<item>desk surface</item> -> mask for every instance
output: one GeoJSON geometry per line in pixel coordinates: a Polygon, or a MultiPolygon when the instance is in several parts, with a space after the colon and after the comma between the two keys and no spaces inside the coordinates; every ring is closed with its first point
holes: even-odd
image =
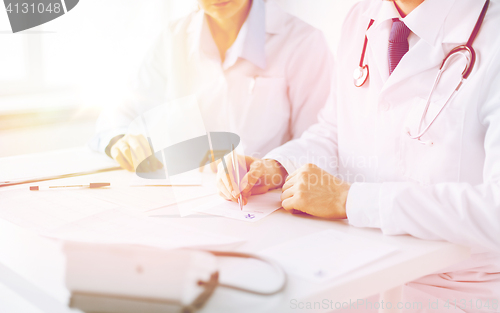
{"type": "MultiPolygon", "coordinates": [[[[211,218],[197,217],[179,218],[177,210],[174,206],[161,213],[172,211],[167,217],[177,219],[178,223],[216,234],[235,236],[247,240],[243,244],[236,247],[236,251],[255,253],[283,242],[326,229],[332,229],[355,235],[377,240],[397,247],[399,251],[327,283],[318,284],[307,281],[290,273],[287,288],[282,294],[270,297],[259,297],[219,288],[204,308],[202,312],[276,312],[293,311],[290,306],[292,300],[300,302],[319,302],[325,300],[339,302],[365,298],[398,286],[446,267],[469,257],[469,249],[451,243],[434,241],[426,241],[407,236],[384,236],[379,229],[362,229],[349,226],[345,221],[328,221],[306,216],[292,215],[281,209],[259,222],[250,223],[218,217],[211,218]]],[[[61,250],[61,244],[14,225],[4,220],[0,221],[0,282],[42,310],[49,312],[69,312],[74,310],[66,309],[69,293],[64,284],[64,256],[61,250]]],[[[128,186],[128,182],[132,174],[122,171],[118,171],[57,180],[58,184],[68,184],[76,182],[107,181],[120,188],[138,188],[128,186]]],[[[43,167],[37,155],[0,159],[0,164],[9,164],[9,175],[16,175],[16,170],[21,173],[25,162],[35,163],[43,167]]],[[[66,167],[71,167],[71,159],[67,156],[72,153],[88,153],[74,148],[70,154],[66,151],[56,151],[50,154],[51,164],[64,163],[66,167]]],[[[1,192],[19,186],[0,188],[0,210],[1,208],[1,192]]],[[[15,178],[21,177],[1,177],[0,180],[15,178]]]]}

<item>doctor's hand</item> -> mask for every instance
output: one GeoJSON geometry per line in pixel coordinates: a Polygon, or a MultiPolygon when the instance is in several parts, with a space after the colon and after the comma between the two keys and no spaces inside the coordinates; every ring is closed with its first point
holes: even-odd
{"type": "Polygon", "coordinates": [[[121,167],[129,171],[146,172],[151,172],[163,168],[163,164],[158,159],[154,157],[148,159],[149,161],[141,164],[141,162],[153,154],[153,152],[146,138],[142,135],[132,135],[128,134],[120,139],[111,147],[110,151],[111,157],[117,161],[121,167]]]}
{"type": "Polygon", "coordinates": [[[237,202],[241,192],[244,206],[248,203],[248,198],[252,195],[261,194],[265,193],[269,190],[281,187],[285,180],[287,173],[280,163],[274,160],[264,160],[247,156],[238,156],[238,162],[240,169],[240,180],[239,189],[235,179],[235,175],[232,166],[232,158],[228,154],[224,159],[228,169],[229,175],[224,171],[223,163],[219,164],[217,174],[217,185],[220,195],[227,200],[237,202]]]}
{"type": "Polygon", "coordinates": [[[316,166],[312,164],[307,164],[300,168],[289,176],[283,186],[283,191],[281,197],[283,208],[292,213],[302,212],[318,217],[330,219],[343,219],[347,218],[346,211],[346,202],[348,193],[350,188],[350,184],[346,183],[316,166]]]}

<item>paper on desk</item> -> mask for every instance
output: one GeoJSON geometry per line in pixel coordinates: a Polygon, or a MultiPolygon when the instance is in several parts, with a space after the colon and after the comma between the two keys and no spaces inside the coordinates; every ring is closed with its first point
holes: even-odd
{"type": "MultiPolygon", "coordinates": [[[[166,179],[149,179],[140,177],[136,175],[131,179],[130,185],[133,186],[198,186],[202,185],[203,180],[202,174],[197,170],[195,170],[165,178],[166,179]]],[[[163,169],[156,172],[164,173],[163,169]]],[[[157,177],[154,172],[151,177],[157,177]]]]}
{"type": "Polygon", "coordinates": [[[197,211],[199,212],[226,217],[248,222],[255,222],[264,218],[272,213],[281,207],[281,199],[280,201],[281,190],[274,190],[265,194],[252,196],[249,199],[248,204],[243,207],[243,210],[240,210],[238,203],[228,201],[223,199],[218,195],[214,195],[206,198],[204,202],[199,204],[197,211]]]}
{"type": "Polygon", "coordinates": [[[118,207],[115,203],[95,197],[96,193],[110,191],[105,189],[99,190],[84,189],[66,190],[51,190],[29,191],[28,186],[21,188],[7,190],[0,191],[0,217],[21,227],[36,231],[44,231],[57,228],[77,220],[118,207]]]}
{"type": "MultiPolygon", "coordinates": [[[[217,194],[208,194],[202,195],[196,198],[183,201],[179,201],[176,205],[183,208],[180,212],[182,217],[198,212],[235,219],[248,222],[255,222],[260,220],[269,215],[281,207],[281,202],[280,198],[281,190],[274,190],[265,194],[259,195],[251,196],[247,205],[241,211],[237,203],[225,200],[217,194]],[[182,214],[182,211],[186,212],[189,210],[191,214],[182,214]]],[[[165,206],[165,208],[156,209],[148,211],[145,215],[152,217],[163,217],[161,215],[171,211],[165,209],[169,206],[165,206]]]]}
{"type": "Polygon", "coordinates": [[[94,189],[83,188],[30,191],[26,185],[15,189],[0,190],[0,217],[22,227],[40,232],[54,229],[89,216],[119,207],[129,212],[141,212],[165,206],[176,202],[176,197],[184,196],[186,198],[193,197],[193,194],[206,192],[203,187],[186,187],[182,196],[179,191],[175,195],[169,187],[116,187],[112,186],[108,188],[94,189]]]}
{"type": "Polygon", "coordinates": [[[230,245],[244,241],[239,238],[228,236],[222,236],[200,231],[196,229],[180,225],[177,223],[163,219],[156,219],[145,217],[119,209],[112,209],[68,224],[64,226],[41,234],[45,236],[66,241],[109,244],[128,244],[158,247],[166,249],[172,249],[186,247],[209,247],[225,245],[230,245]]]}
{"type": "Polygon", "coordinates": [[[396,247],[363,237],[354,236],[341,232],[333,230],[326,230],[283,243],[262,251],[258,254],[273,259],[282,265],[287,273],[299,276],[308,280],[319,283],[327,281],[340,276],[379,259],[395,251],[396,247]]]}
{"type": "Polygon", "coordinates": [[[99,170],[116,167],[119,166],[115,161],[101,153],[93,151],[86,147],[79,147],[70,149],[62,150],[55,152],[38,153],[12,157],[3,158],[0,164],[0,182],[9,181],[13,181],[22,179],[35,178],[99,170]]]}

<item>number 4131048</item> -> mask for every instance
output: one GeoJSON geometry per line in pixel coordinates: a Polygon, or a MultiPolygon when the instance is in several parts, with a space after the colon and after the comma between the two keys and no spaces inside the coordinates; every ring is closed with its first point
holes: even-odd
{"type": "Polygon", "coordinates": [[[16,4],[8,3],[6,9],[9,14],[15,13],[13,14],[25,13],[23,14],[30,13],[52,13],[59,14],[62,9],[61,4],[56,2],[57,3],[49,3],[46,5],[43,3],[39,3],[35,5],[35,3],[14,3],[16,4]]]}

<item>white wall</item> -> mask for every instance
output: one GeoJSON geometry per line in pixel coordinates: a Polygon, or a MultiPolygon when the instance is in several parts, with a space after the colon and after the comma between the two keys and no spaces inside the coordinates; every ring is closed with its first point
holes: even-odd
{"type": "Polygon", "coordinates": [[[340,31],[345,17],[351,7],[361,0],[273,0],[280,4],[287,12],[296,16],[324,32],[332,51],[336,52],[337,47],[340,36],[340,31]]]}

